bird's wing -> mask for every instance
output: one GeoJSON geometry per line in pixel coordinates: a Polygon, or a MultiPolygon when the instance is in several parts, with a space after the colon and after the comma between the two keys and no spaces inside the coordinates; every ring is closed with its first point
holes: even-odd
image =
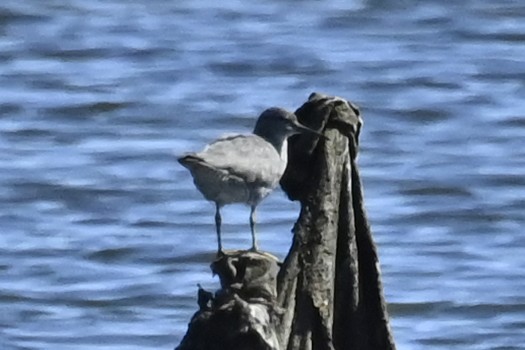
{"type": "Polygon", "coordinates": [[[210,144],[201,152],[195,154],[196,157],[201,158],[204,162],[213,167],[227,172],[232,175],[237,176],[251,183],[273,184],[277,182],[285,169],[279,155],[274,147],[262,138],[256,135],[236,135],[222,138],[217,140],[210,144]]]}

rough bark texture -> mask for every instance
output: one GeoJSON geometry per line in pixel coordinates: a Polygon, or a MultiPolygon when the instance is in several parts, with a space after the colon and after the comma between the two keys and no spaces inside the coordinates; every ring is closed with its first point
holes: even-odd
{"type": "Polygon", "coordinates": [[[229,251],[224,255],[211,264],[212,272],[220,277],[221,289],[214,294],[199,288],[198,302],[200,309],[193,317],[190,323],[188,331],[176,350],[246,350],[250,349],[273,350],[280,349],[275,328],[275,315],[278,308],[276,304],[276,277],[279,269],[277,259],[268,254],[245,251],[229,251]]]}
{"type": "Polygon", "coordinates": [[[314,93],[295,113],[303,124],[322,131],[327,139],[304,135],[293,137],[289,143],[289,164],[280,183],[290,198],[301,202],[301,213],[295,226],[292,246],[279,271],[277,260],[269,255],[245,252],[228,253],[211,266],[221,279],[221,288],[216,295],[200,290],[199,304],[201,308],[192,319],[188,332],[177,349],[281,349],[294,350],[323,349],[394,350],[395,346],[391,332],[381,282],[378,258],[364,209],[363,196],[356,160],[359,133],[362,123],[357,107],[344,99],[314,93]]]}
{"type": "Polygon", "coordinates": [[[395,349],[382,290],[378,258],[364,209],[362,187],[356,162],[358,139],[362,123],[357,107],[343,99],[313,93],[307,102],[296,111],[299,120],[309,126],[322,125],[329,140],[318,144],[315,149],[309,147],[307,140],[298,138],[290,141],[288,169],[280,183],[291,198],[300,200],[302,204],[300,217],[295,228],[294,242],[278,278],[278,300],[285,311],[280,318],[283,328],[291,328],[291,335],[286,334],[280,339],[283,349],[395,349]]]}

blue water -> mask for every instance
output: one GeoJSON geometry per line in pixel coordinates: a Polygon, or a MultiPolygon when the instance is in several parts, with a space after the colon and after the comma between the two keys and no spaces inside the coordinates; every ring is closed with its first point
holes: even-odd
{"type": "MultiPolygon", "coordinates": [[[[0,340],[1,349],[170,349],[178,344],[196,307],[196,283],[212,290],[218,286],[208,267],[216,248],[212,204],[204,201],[193,185],[188,172],[174,160],[177,154],[196,149],[226,132],[250,132],[257,114],[271,105],[297,109],[313,91],[343,96],[360,105],[365,120],[359,161],[365,187],[366,203],[378,248],[394,334],[399,349],[525,349],[525,101],[525,2],[470,0],[454,3],[438,1],[261,1],[253,5],[240,1],[158,1],[3,0],[0,4],[0,340]]],[[[283,258],[291,241],[290,230],[298,214],[298,204],[289,202],[279,189],[258,208],[260,246],[283,258]]],[[[249,210],[241,205],[223,210],[225,248],[249,248],[249,210]]]]}

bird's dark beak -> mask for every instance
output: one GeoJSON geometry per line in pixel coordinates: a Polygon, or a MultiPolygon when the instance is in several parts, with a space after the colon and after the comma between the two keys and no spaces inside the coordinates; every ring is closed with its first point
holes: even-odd
{"type": "Polygon", "coordinates": [[[294,131],[297,133],[305,133],[314,134],[324,139],[326,139],[326,137],[321,133],[317,131],[307,127],[297,122],[293,122],[292,126],[294,131]]]}

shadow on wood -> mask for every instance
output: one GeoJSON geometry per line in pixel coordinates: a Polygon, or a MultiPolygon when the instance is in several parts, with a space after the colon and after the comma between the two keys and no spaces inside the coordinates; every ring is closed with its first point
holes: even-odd
{"type": "Polygon", "coordinates": [[[382,289],[378,259],[364,208],[362,188],[356,161],[359,134],[362,124],[358,108],[344,99],[315,93],[295,113],[304,125],[323,131],[326,141],[306,134],[290,138],[288,167],[280,183],[290,199],[302,202],[300,216],[294,227],[294,236],[291,248],[280,270],[275,258],[267,254],[240,251],[229,253],[212,264],[212,270],[221,278],[221,289],[214,295],[201,290],[199,301],[200,308],[190,323],[188,332],[177,349],[285,349],[289,350],[328,349],[390,350],[395,349],[382,289]]]}

